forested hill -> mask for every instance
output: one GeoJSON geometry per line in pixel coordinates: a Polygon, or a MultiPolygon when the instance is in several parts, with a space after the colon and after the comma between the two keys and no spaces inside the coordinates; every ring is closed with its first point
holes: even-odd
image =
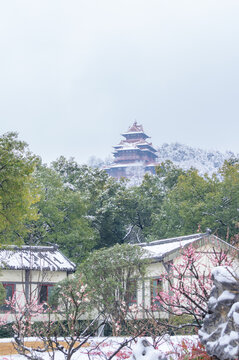
{"type": "MultiPolygon", "coordinates": [[[[136,186],[129,186],[129,182],[124,179],[118,180],[108,176],[104,170],[79,164],[71,157],[68,161],[63,155],[49,165],[43,164],[38,157],[30,152],[26,143],[18,140],[16,133],[8,133],[0,136],[0,206],[0,244],[14,244],[18,243],[43,245],[58,244],[62,252],[74,262],[80,263],[94,250],[119,243],[160,239],[203,232],[209,227],[215,235],[235,243],[239,238],[239,160],[228,161],[216,172],[219,176],[209,177],[199,175],[197,171],[192,169],[186,171],[175,165],[170,161],[166,161],[157,168],[157,176],[146,175],[136,186]]],[[[186,150],[180,155],[179,147],[176,146],[173,157],[180,164],[179,159],[189,160],[186,150]]],[[[192,150],[190,166],[195,166],[197,158],[204,157],[195,154],[192,150]]],[[[223,159],[212,155],[215,168],[219,167],[223,159]]]]}
{"type": "MultiPolygon", "coordinates": [[[[209,150],[193,147],[183,144],[177,142],[175,143],[165,143],[160,146],[156,146],[158,158],[158,162],[164,162],[167,160],[169,160],[175,164],[176,166],[185,170],[188,170],[193,167],[197,169],[200,175],[204,175],[206,173],[210,176],[221,168],[225,160],[233,158],[239,158],[239,154],[234,154],[231,150],[224,153],[216,150],[209,150]]],[[[93,156],[88,160],[88,165],[94,168],[102,168],[106,165],[113,163],[113,158],[109,157],[104,160],[98,158],[93,156]]]]}
{"type": "Polygon", "coordinates": [[[201,175],[206,174],[211,175],[219,169],[223,164],[225,160],[232,158],[239,157],[239,154],[235,155],[233,152],[229,151],[223,153],[219,151],[207,150],[191,147],[183,144],[177,143],[173,143],[169,144],[165,142],[163,145],[157,148],[158,154],[159,162],[164,162],[165,160],[169,160],[182,169],[187,170],[193,167],[197,169],[201,175]]]}

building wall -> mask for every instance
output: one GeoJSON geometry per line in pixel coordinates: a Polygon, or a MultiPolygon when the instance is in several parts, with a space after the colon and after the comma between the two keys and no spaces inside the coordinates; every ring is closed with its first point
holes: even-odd
{"type": "MultiPolygon", "coordinates": [[[[31,270],[29,273],[29,283],[28,287],[29,291],[29,295],[32,298],[39,298],[39,292],[40,284],[53,285],[67,278],[67,272],[63,271],[40,271],[31,270]]],[[[14,284],[14,293],[18,300],[20,306],[24,305],[26,301],[25,293],[26,293],[26,270],[0,270],[0,281],[4,284],[14,284]]],[[[6,317],[6,313],[10,311],[2,308],[0,311],[0,320],[6,317]]],[[[9,314],[7,319],[8,323],[14,320],[14,314],[9,314]]],[[[35,320],[40,320],[40,318],[36,318],[35,320]]]]}
{"type": "MultiPolygon", "coordinates": [[[[171,262],[176,266],[177,266],[183,263],[183,257],[180,251],[175,251],[177,252],[173,252],[164,258],[164,262],[158,262],[152,263],[147,267],[146,276],[142,286],[142,281],[138,281],[137,302],[140,307],[141,303],[143,307],[148,307],[152,305],[151,296],[151,285],[152,279],[160,278],[162,274],[166,273],[166,266],[171,262]]],[[[199,240],[194,244],[196,248],[197,253],[201,254],[200,260],[200,264],[202,271],[208,271],[208,277],[210,272],[214,268],[214,264],[210,260],[214,253],[213,249],[219,253],[221,250],[228,251],[229,247],[221,241],[217,241],[212,235],[211,237],[199,240]]],[[[239,265],[238,252],[236,253],[231,249],[229,255],[233,261],[233,265],[234,270],[239,272],[239,265]]],[[[162,291],[168,291],[168,282],[163,280],[162,285],[162,291]]],[[[163,311],[154,315],[163,318],[167,316],[163,311]]],[[[185,281],[190,281],[193,279],[185,279],[185,281]]],[[[174,278],[175,273],[171,276],[174,278]]]]}
{"type": "MultiPolygon", "coordinates": [[[[46,282],[44,283],[51,282],[56,283],[66,278],[68,274],[64,271],[41,271],[31,270],[31,278],[33,282],[46,282]]],[[[0,270],[0,282],[25,282],[25,270],[0,270]]]]}

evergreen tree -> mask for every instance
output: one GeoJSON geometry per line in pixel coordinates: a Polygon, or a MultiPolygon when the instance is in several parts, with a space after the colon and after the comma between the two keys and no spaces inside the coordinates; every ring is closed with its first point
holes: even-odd
{"type": "Polygon", "coordinates": [[[59,175],[54,170],[49,168],[45,165],[39,165],[35,173],[35,179],[40,195],[40,200],[36,205],[38,213],[38,219],[35,221],[28,222],[29,234],[25,241],[28,243],[41,244],[58,244],[66,256],[76,262],[81,261],[89,252],[94,247],[97,235],[91,226],[87,216],[87,206],[79,191],[72,191],[70,187],[66,186],[59,175]]]}
{"type": "Polygon", "coordinates": [[[87,286],[87,290],[93,306],[111,322],[113,326],[117,325],[121,318],[122,306],[128,309],[132,298],[137,290],[137,287],[144,277],[146,266],[148,262],[145,258],[144,251],[140,246],[125,244],[121,245],[117,244],[110,248],[106,248],[95,251],[81,265],[79,269],[79,277],[87,286]]]}
{"type": "Polygon", "coordinates": [[[125,217],[121,215],[123,214],[119,199],[124,198],[125,184],[124,180],[119,182],[112,178],[103,170],[92,168],[86,165],[78,165],[73,159],[67,160],[63,157],[61,157],[51,165],[57,172],[66,186],[75,192],[79,192],[87,205],[87,217],[90,222],[93,229],[98,234],[95,248],[99,248],[113,245],[117,243],[122,243],[126,232],[125,225],[125,217]]]}
{"type": "Polygon", "coordinates": [[[224,239],[229,240],[237,234],[238,230],[239,212],[238,214],[239,204],[239,167],[238,162],[234,161],[233,164],[226,161],[218,173],[211,177],[205,176],[200,176],[197,171],[192,169],[179,176],[177,182],[165,196],[161,210],[158,214],[153,215],[153,220],[152,235],[160,238],[190,234],[199,231],[204,231],[209,228],[220,237],[224,239]]]}
{"type": "Polygon", "coordinates": [[[33,187],[33,179],[32,175],[38,159],[30,153],[25,142],[18,140],[16,133],[8,133],[0,136],[0,240],[1,244],[9,242],[22,241],[23,237],[27,231],[25,224],[26,220],[33,220],[37,218],[37,214],[36,210],[33,206],[39,199],[37,188],[33,187]]]}

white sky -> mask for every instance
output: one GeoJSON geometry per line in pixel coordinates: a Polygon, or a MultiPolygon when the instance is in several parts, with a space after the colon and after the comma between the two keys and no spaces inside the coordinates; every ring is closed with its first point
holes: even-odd
{"type": "Polygon", "coordinates": [[[151,137],[154,145],[178,141],[193,146],[224,151],[229,149],[239,154],[239,88],[239,0],[233,0],[10,0],[0,0],[0,117],[1,133],[17,130],[20,138],[29,144],[31,151],[41,156],[44,162],[49,162],[61,155],[68,157],[73,156],[79,163],[86,162],[92,154],[103,159],[111,154],[112,147],[122,139],[120,135],[136,119],[151,137]]]}

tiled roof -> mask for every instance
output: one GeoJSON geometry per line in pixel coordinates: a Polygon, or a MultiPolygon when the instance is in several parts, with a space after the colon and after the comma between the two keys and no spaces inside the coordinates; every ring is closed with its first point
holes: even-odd
{"type": "Polygon", "coordinates": [[[138,125],[136,121],[135,121],[133,125],[129,127],[128,131],[126,132],[145,132],[143,131],[143,127],[142,125],[138,125]]]}
{"type": "Polygon", "coordinates": [[[148,137],[145,133],[143,129],[143,126],[142,125],[138,125],[137,122],[134,122],[134,124],[128,128],[127,132],[126,132],[122,134],[124,136],[130,134],[142,134],[143,137],[148,138],[148,137]]]}
{"type": "Polygon", "coordinates": [[[163,260],[164,257],[169,254],[197,241],[204,238],[208,238],[209,240],[209,236],[215,240],[219,241],[225,244],[234,249],[236,249],[234,247],[222,240],[213,235],[209,235],[209,233],[196,233],[198,234],[193,234],[191,235],[178,237],[159,240],[154,241],[147,243],[140,243],[139,245],[145,250],[148,255],[149,258],[152,259],[163,260]]]}
{"type": "Polygon", "coordinates": [[[118,153],[118,151],[131,150],[139,149],[142,150],[145,148],[151,149],[149,150],[153,152],[158,152],[153,148],[152,143],[151,143],[148,142],[143,139],[140,139],[133,142],[127,141],[128,140],[123,140],[116,146],[114,146],[115,149],[118,153]]]}
{"type": "Polygon", "coordinates": [[[128,168],[137,167],[141,168],[142,166],[142,162],[135,162],[129,163],[125,163],[121,162],[123,163],[114,163],[109,166],[111,167],[106,167],[105,169],[107,170],[115,168],[128,168]]]}
{"type": "Polygon", "coordinates": [[[29,270],[52,271],[66,271],[71,273],[74,272],[76,267],[75,264],[68,259],[59,251],[57,246],[24,246],[20,247],[14,246],[9,246],[0,250],[0,269],[21,270],[29,270]]]}

